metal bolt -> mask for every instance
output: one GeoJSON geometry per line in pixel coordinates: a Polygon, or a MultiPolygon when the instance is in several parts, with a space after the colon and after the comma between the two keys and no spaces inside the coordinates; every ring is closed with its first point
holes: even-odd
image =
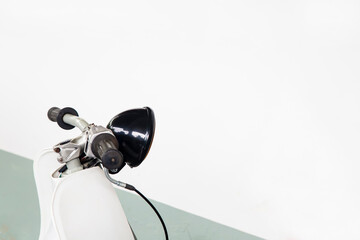
{"type": "Polygon", "coordinates": [[[58,162],[63,163],[63,158],[61,157],[59,157],[57,158],[58,162]]]}

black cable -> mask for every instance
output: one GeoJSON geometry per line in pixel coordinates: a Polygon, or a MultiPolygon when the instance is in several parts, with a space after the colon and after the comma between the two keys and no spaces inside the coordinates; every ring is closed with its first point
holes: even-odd
{"type": "Polygon", "coordinates": [[[161,216],[157,210],[151,202],[139,191],[133,186],[129,184],[126,184],[125,188],[129,190],[134,191],[146,201],[151,207],[154,211],[158,217],[161,223],[164,230],[166,240],[168,240],[168,233],[164,222],[161,216]]]}

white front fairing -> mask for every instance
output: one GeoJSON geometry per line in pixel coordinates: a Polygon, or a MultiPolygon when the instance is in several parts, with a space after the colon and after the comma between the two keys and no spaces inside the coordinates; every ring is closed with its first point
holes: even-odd
{"type": "Polygon", "coordinates": [[[42,153],[38,159],[34,162],[34,173],[39,197],[41,216],[41,227],[39,240],[97,240],[101,239],[112,240],[133,240],[134,238],[119,200],[113,187],[99,167],[95,167],[83,170],[70,174],[63,178],[53,178],[52,175],[61,165],[57,162],[57,154],[50,150],[42,153]]]}

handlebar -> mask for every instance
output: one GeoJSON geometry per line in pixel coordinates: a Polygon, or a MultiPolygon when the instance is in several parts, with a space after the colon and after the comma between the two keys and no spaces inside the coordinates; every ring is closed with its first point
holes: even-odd
{"type": "Polygon", "coordinates": [[[117,173],[125,164],[124,160],[122,153],[118,149],[118,144],[117,140],[111,131],[111,130],[93,125],[94,124],[89,125],[84,119],[80,118],[76,110],[72,108],[68,107],[61,109],[57,107],[53,107],[49,109],[47,114],[49,119],[54,122],[57,122],[60,127],[67,130],[73,129],[76,125],[83,133],[87,135],[87,143],[80,143],[83,149],[85,149],[84,145],[89,145],[91,151],[84,153],[90,155],[90,157],[95,157],[101,160],[102,163],[105,168],[109,169],[110,173],[117,173]]]}
{"type": "Polygon", "coordinates": [[[76,126],[77,127],[82,131],[83,131],[87,128],[89,124],[83,119],[77,116],[79,116],[79,115],[75,109],[68,107],[61,109],[57,107],[53,107],[49,109],[47,114],[50,121],[57,122],[60,127],[66,130],[68,130],[72,129],[76,126]]]}

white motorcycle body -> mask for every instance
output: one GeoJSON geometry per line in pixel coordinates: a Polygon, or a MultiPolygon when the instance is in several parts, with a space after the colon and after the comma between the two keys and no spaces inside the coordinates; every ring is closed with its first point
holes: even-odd
{"type": "Polygon", "coordinates": [[[54,173],[61,167],[57,160],[57,155],[52,149],[43,152],[34,162],[34,174],[39,198],[41,215],[41,227],[39,240],[97,240],[101,239],[112,240],[134,240],[134,236],[114,188],[104,174],[101,168],[97,167],[88,168],[71,174],[62,178],[54,177],[54,173]]]}

